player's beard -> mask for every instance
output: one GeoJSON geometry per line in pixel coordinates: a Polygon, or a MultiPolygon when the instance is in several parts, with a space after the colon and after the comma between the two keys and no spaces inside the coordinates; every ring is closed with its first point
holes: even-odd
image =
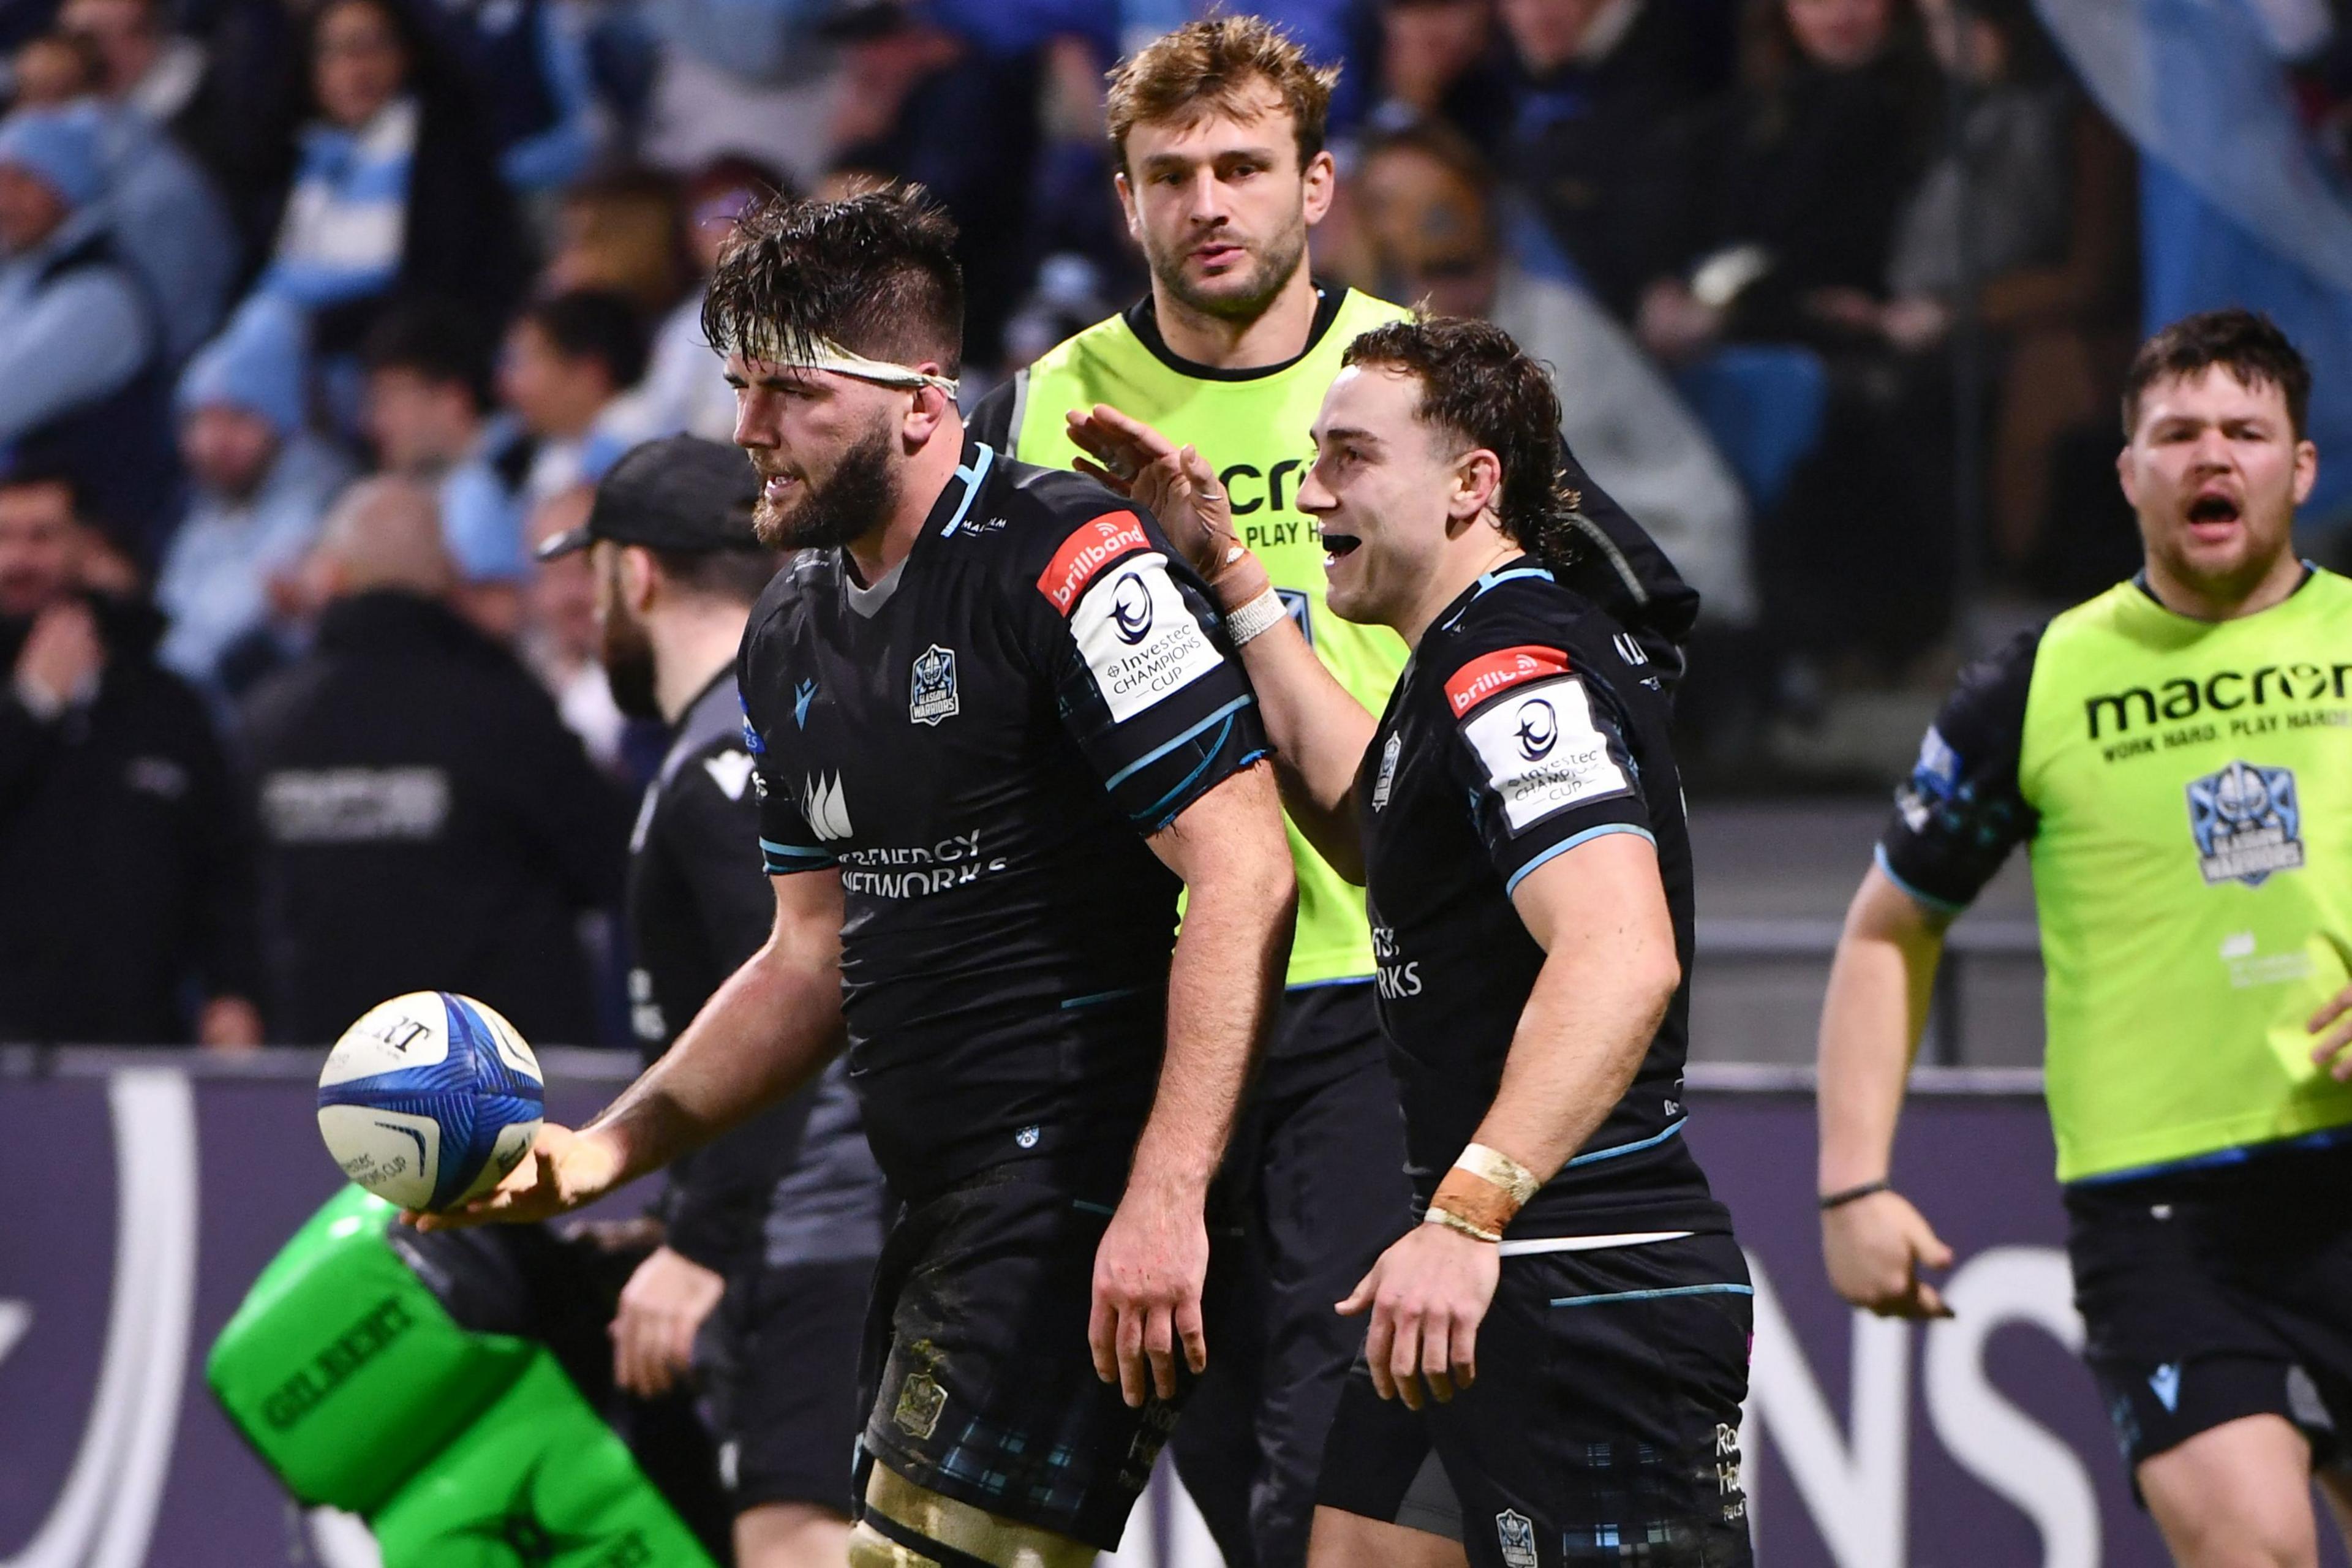
{"type": "Polygon", "coordinates": [[[658,720],[663,717],[658,703],[656,655],[644,624],[620,604],[615,583],[614,595],[601,622],[600,656],[613,700],[621,712],[631,718],[658,720]]]}
{"type": "Polygon", "coordinates": [[[1197,289],[1184,273],[1185,252],[1171,257],[1153,253],[1148,258],[1156,282],[1175,300],[1199,314],[1222,320],[1248,321],[1264,313],[1303,264],[1307,246],[1307,231],[1302,212],[1261,249],[1252,248],[1255,264],[1238,291],[1210,292],[1197,289]]]}
{"type": "Polygon", "coordinates": [[[890,421],[885,416],[844,453],[833,472],[821,486],[805,479],[799,487],[806,492],[789,511],[779,508],[763,494],[752,515],[755,535],[767,549],[780,551],[837,546],[861,537],[885,521],[897,502],[899,480],[895,465],[895,434],[890,421]]]}

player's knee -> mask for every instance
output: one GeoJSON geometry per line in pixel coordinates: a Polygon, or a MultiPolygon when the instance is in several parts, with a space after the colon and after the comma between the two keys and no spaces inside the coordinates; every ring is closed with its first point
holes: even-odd
{"type": "Polygon", "coordinates": [[[878,1463],[872,1467],[866,1488],[864,1515],[851,1536],[850,1568],[1088,1568],[1097,1555],[1096,1548],[1046,1530],[1003,1518],[921,1487],[878,1463]]]}
{"type": "Polygon", "coordinates": [[[2256,1415],[2209,1429],[2137,1466],[2138,1485],[2172,1552],[2183,1568],[2314,1568],[2317,1559],[2316,1525],[2309,1491],[2309,1451],[2299,1433],[2279,1417],[2256,1415]]]}
{"type": "Polygon", "coordinates": [[[733,1538],[738,1568],[840,1568],[852,1526],[845,1517],[834,1510],[809,1503],[778,1503],[755,1506],[736,1515],[733,1538]]]}

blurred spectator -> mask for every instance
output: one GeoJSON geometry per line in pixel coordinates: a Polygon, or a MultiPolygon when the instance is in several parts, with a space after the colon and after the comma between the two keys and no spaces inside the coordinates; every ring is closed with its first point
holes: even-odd
{"type": "Polygon", "coordinates": [[[625,165],[586,179],[564,191],[557,211],[554,242],[541,281],[549,293],[589,289],[616,293],[629,300],[647,321],[656,320],[675,305],[688,284],[686,219],[677,182],[659,171],[625,165]]]}
{"type": "Polygon", "coordinates": [[[555,0],[427,0],[419,12],[471,83],[485,115],[485,133],[508,185],[526,195],[556,191],[577,178],[591,162],[600,137],[585,33],[572,7],[555,0]]]}
{"type": "Polygon", "coordinates": [[[157,602],[171,622],[160,651],[163,663],[198,686],[235,695],[284,658],[278,632],[270,626],[273,581],[295,569],[310,547],[328,505],[352,475],[347,459],[305,426],[302,323],[299,312],[276,301],[260,301],[242,311],[234,326],[191,361],[178,392],[181,451],[194,488],[190,508],[168,548],[157,584],[157,602]]]}
{"type": "Polygon", "coordinates": [[[102,66],[97,89],[117,111],[128,111],[163,133],[201,168],[218,196],[227,204],[243,260],[262,251],[291,165],[288,142],[299,114],[294,30],[297,8],[269,0],[228,0],[212,7],[207,37],[175,30],[165,0],[68,0],[58,14],[60,29],[94,47],[102,66]]]}
{"type": "Polygon", "coordinates": [[[617,775],[623,772],[623,750],[628,721],[614,701],[600,661],[602,646],[595,607],[596,584],[585,558],[575,553],[541,561],[536,556],[540,546],[583,525],[593,507],[594,489],[583,483],[555,494],[532,510],[525,534],[533,561],[528,589],[520,653],[555,700],[562,720],[600,765],[617,775]]]}
{"type": "Polygon", "coordinates": [[[1510,126],[1511,102],[1508,79],[1496,56],[1493,0],[1383,0],[1377,8],[1380,30],[1378,100],[1368,119],[1372,132],[1396,132],[1427,121],[1442,121],[1469,137],[1483,151],[1499,147],[1510,126]]]}
{"type": "Polygon", "coordinates": [[[1652,533],[1702,596],[1703,612],[1717,625],[1741,626],[1753,620],[1757,605],[1747,563],[1748,519],[1740,488],[1698,423],[1619,324],[1586,293],[1564,282],[1536,276],[1506,255],[1498,241],[1492,175],[1467,140],[1441,125],[1426,124],[1370,142],[1364,150],[1358,190],[1384,262],[1384,288],[1391,298],[1424,300],[1437,312],[1492,320],[1551,372],[1560,395],[1563,437],[1591,475],[1652,533]]]}
{"type": "Polygon", "coordinates": [[[1003,327],[1038,258],[1031,250],[1031,181],[1042,142],[1040,60],[1034,50],[1003,54],[982,49],[934,20],[927,7],[899,0],[854,0],[839,13],[834,27],[842,39],[845,87],[835,126],[835,175],[846,173],[918,183],[926,187],[955,221],[967,300],[964,361],[986,368],[1001,362],[1003,327]]]}
{"type": "Polygon", "coordinates": [[[513,301],[523,279],[520,235],[512,200],[491,166],[488,146],[446,66],[401,8],[386,0],[330,0],[313,15],[310,41],[310,85],[318,116],[300,133],[299,161],[271,261],[257,288],[316,311],[318,350],[334,355],[354,350],[386,301],[396,294],[447,298],[497,317],[513,301]]]}
{"type": "Polygon", "coordinates": [[[644,331],[629,300],[616,293],[574,289],[525,306],[508,332],[499,378],[502,397],[535,444],[521,493],[533,505],[573,485],[593,479],[642,437],[637,411],[619,399],[644,374],[646,352],[644,331]]]}
{"type": "Polygon", "coordinates": [[[13,88],[10,108],[56,108],[100,90],[106,63],[93,41],[82,35],[55,31],[37,36],[16,47],[9,65],[13,88]]]}
{"type": "Polygon", "coordinates": [[[1642,287],[1672,259],[1671,216],[1679,204],[1685,172],[1672,154],[1672,125],[1717,85],[1716,50],[1689,0],[1501,0],[1501,14],[1515,65],[1514,92],[1504,153],[1505,170],[1596,298],[1621,318],[1630,318],[1642,287]]]}
{"type": "Polygon", "coordinates": [[[240,235],[223,199],[196,159],[172,137],[162,117],[141,105],[132,95],[142,79],[177,82],[186,72],[192,49],[200,72],[202,50],[190,40],[163,37],[152,30],[160,25],[142,0],[76,0],[67,9],[81,30],[46,34],[21,47],[15,60],[16,107],[55,107],[96,93],[110,101],[101,121],[107,206],[116,246],[150,291],[169,360],[175,366],[218,325],[243,264],[240,235]]]}
{"type": "Polygon", "coordinates": [[[108,172],[107,205],[116,248],[137,272],[156,308],[165,355],[175,367],[219,325],[244,266],[240,238],[230,212],[196,161],[143,113],[121,107],[107,114],[101,126],[108,172]]]}
{"type": "Polygon", "coordinates": [[[695,287],[666,317],[656,332],[639,398],[646,427],[656,434],[686,432],[720,442],[731,440],[735,412],[733,392],[725,381],[723,362],[712,352],[701,330],[700,314],[706,284],[740,216],[756,200],[786,189],[774,171],[748,159],[729,156],[715,161],[689,181],[686,188],[688,248],[695,274],[695,287]]]}
{"type": "Polygon", "coordinates": [[[271,1026],[279,1039],[324,1043],[382,997],[420,988],[462,990],[500,1009],[535,1043],[580,1043],[593,1038],[587,965],[574,918],[614,896],[625,833],[617,797],[560,722],[551,701],[509,652],[476,630],[447,605],[456,574],[443,550],[431,492],[404,479],[379,477],[356,483],[335,506],[307,568],[323,610],[310,652],[257,689],[247,718],[265,843],[265,940],[279,1004],[271,1026]]]}
{"type": "Polygon", "coordinates": [[[1875,304],[1884,296],[1895,226],[1922,164],[1935,97],[1927,69],[1896,10],[1906,0],[1773,0],[1758,12],[1748,43],[1743,88],[1697,129],[1690,195],[1670,274],[1653,282],[1642,300],[1641,326],[1644,343],[1670,361],[1689,358],[1723,338],[1841,343],[1867,331],[1875,304]]]}
{"type": "Polygon", "coordinates": [[[249,841],[219,746],[198,697],[152,658],[161,618],[143,605],[84,590],[79,561],[87,547],[68,479],[28,476],[0,482],[0,663],[12,677],[0,700],[0,1039],[62,1042],[257,1044],[261,1037],[249,841]],[[192,1028],[188,998],[204,999],[192,1028]]]}
{"type": "MultiPolygon", "coordinates": [[[[1995,354],[1994,422],[1987,447],[1988,517],[1995,556],[2011,569],[2024,564],[2044,542],[2044,518],[2079,513],[2072,495],[2112,493],[2112,403],[2137,335],[2133,300],[2136,223],[2130,148],[2058,70],[2026,0],[1922,0],[1922,15],[1948,92],[1965,95],[1959,149],[1947,148],[1920,182],[1895,232],[1885,304],[1858,314],[1898,353],[1937,355],[1948,340],[1967,286],[1995,354]]],[[[2118,527],[2107,541],[2124,558],[2095,574],[2100,583],[2128,571],[2129,533],[2118,527]]]]}
{"type": "Polygon", "coordinates": [[[797,188],[812,189],[834,162],[833,116],[844,91],[833,51],[817,35],[817,26],[833,8],[834,0],[645,0],[642,15],[661,47],[641,152],[651,163],[682,174],[730,153],[752,157],[783,170],[797,188]]]}
{"type": "Polygon", "coordinates": [[[161,339],[135,275],[113,245],[101,203],[105,168],[99,112],[90,105],[20,111],[0,123],[0,438],[17,465],[55,468],[72,475],[92,513],[144,555],[169,496],[173,477],[161,339]]]}
{"type": "Polygon", "coordinates": [[[520,489],[530,458],[530,442],[513,416],[490,409],[491,354],[488,338],[472,317],[460,307],[425,300],[394,310],[380,321],[362,349],[366,380],[362,419],[379,468],[436,490],[445,544],[459,574],[458,601],[470,620],[501,640],[511,640],[520,625],[520,586],[525,575],[520,489]]]}

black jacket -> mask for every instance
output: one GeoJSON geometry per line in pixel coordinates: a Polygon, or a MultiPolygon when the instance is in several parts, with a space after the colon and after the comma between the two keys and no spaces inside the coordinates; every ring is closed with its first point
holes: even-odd
{"type": "MultiPolygon", "coordinates": [[[[760,810],[731,666],[719,672],[673,730],[669,750],[645,798],[632,839],[628,907],[635,963],[629,981],[633,1027],[649,1061],[665,1051],[718,987],[762,945],[773,925],[777,902],[758,851],[760,810]]],[[[707,1268],[730,1275],[763,1259],[779,1265],[871,1254],[879,1244],[880,1184],[840,1061],[820,1079],[671,1165],[663,1206],[670,1247],[707,1268]]]]}
{"type": "Polygon", "coordinates": [[[246,716],[265,851],[265,937],[278,1002],[273,1031],[294,1043],[326,1044],[374,1003],[412,989],[466,993],[499,1009],[534,1044],[581,1044],[593,1037],[589,980],[575,916],[614,897],[623,864],[623,803],[560,720],[553,701],[510,654],[442,605],[402,593],[374,592],[335,603],[322,617],[312,650],[257,687],[246,716]]]}
{"type": "Polygon", "coordinates": [[[29,625],[0,622],[0,1040],[174,1044],[191,1039],[191,1003],[217,995],[258,999],[260,981],[254,933],[251,848],[222,752],[199,697],[152,658],[163,622],[150,608],[94,600],[109,658],[94,700],[43,723],[16,697],[10,679],[29,625]]]}

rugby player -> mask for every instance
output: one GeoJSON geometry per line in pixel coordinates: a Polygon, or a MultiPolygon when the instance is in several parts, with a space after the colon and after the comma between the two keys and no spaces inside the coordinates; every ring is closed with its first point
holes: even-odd
{"type": "MultiPolygon", "coordinates": [[[[1348,344],[1365,330],[1406,315],[1400,307],[1311,277],[1307,240],[1333,201],[1336,174],[1324,127],[1337,70],[1316,68],[1285,35],[1257,16],[1223,16],[1184,25],[1141,49],[1115,70],[1106,105],[1118,199],[1151,273],[1148,296],[1047,353],[976,409],[973,429],[1009,455],[1048,467],[1084,466],[1083,425],[1075,437],[1068,416],[1105,403],[1206,455],[1230,495],[1243,539],[1267,566],[1283,604],[1324,664],[1359,701],[1375,710],[1386,700],[1407,651],[1389,628],[1338,618],[1325,603],[1321,545],[1297,496],[1312,450],[1307,432],[1348,344]]],[[[1233,1158],[1255,1181],[1246,1209],[1253,1332],[1218,1359],[1172,1444],[1176,1460],[1231,1568],[1294,1564],[1304,1552],[1323,1440],[1360,1334],[1327,1309],[1410,1223],[1394,1093],[1373,1017],[1374,961],[1360,894],[1292,829],[1300,907],[1282,1007],[1233,1158]]],[[[1660,671],[1675,672],[1696,603],[1654,543],[1567,458],[1596,546],[1577,563],[1578,583],[1653,645],[1660,671]]]]}
{"type": "Polygon", "coordinates": [[[953,401],[963,313],[950,226],[912,193],[882,193],[839,203],[767,204],[746,217],[712,280],[703,322],[738,388],[738,438],[765,479],[756,521],[764,541],[801,551],[754,609],[737,666],[777,909],[770,942],[726,983],[664,1058],[584,1130],[543,1131],[531,1163],[461,1219],[533,1217],[593,1199],[813,1078],[845,1037],[870,1144],[904,1211],[885,1246],[868,1327],[872,1402],[863,1435],[853,1564],[1076,1564],[1116,1544],[1192,1378],[1209,1363],[1207,1199],[1279,975],[1296,896],[1255,702],[1203,587],[1136,507],[1077,475],[1027,468],[967,438],[953,401]]]}
{"type": "Polygon", "coordinates": [[[2126,375],[2119,475],[2145,547],[2141,572],[1965,670],[1927,737],[1847,917],[1824,1005],[1820,1041],[1821,1189],[1828,1274],[1846,1300],[1882,1314],[1925,1318],[1946,1309],[1921,1269],[1948,1267],[1952,1252],[1890,1181],[1898,1110],[1946,929],[2021,842],[2029,850],[2046,975],[2046,1082],[2085,1350],[2140,1497],[2180,1564],[2308,1568],[2317,1558],[2313,1470],[2340,1517],[2348,1495],[2342,1434],[2352,1421],[2352,1230],[2338,1197],[2352,1178],[2352,584],[2296,557],[2291,529],[2316,475],[2317,452],[2304,434],[2311,371],[2268,320],[2228,310],[2179,320],[2144,343],[2126,375]]]}
{"type": "Polygon", "coordinates": [[[1291,816],[1331,864],[1365,882],[1379,972],[1380,1018],[1398,1079],[1422,1223],[1384,1251],[1338,1309],[1370,1320],[1324,1457],[1308,1562],[1322,1567],[1469,1561],[1507,1568],[1631,1561],[1718,1567],[1750,1561],[1738,1462],[1752,1292],[1730,1222],[1682,1139],[1692,921],[1691,863],[1663,680],[1636,639],[1560,579],[1581,538],[1558,468],[1558,401],[1545,373],[1488,323],[1419,319],[1376,327],[1353,341],[1318,416],[1299,501],[1321,528],[1332,613],[1394,630],[1413,654],[1377,724],[1317,659],[1234,530],[1229,493],[1200,455],[1106,407],[1087,416],[1087,439],[1183,540],[1213,584],[1264,706],[1291,816]]]}
{"type": "MultiPolygon", "coordinates": [[[[627,1279],[611,1329],[615,1384],[636,1395],[657,1398],[698,1369],[721,1445],[717,1470],[730,1507],[737,1568],[836,1568],[850,1531],[848,1479],[839,1460],[844,1437],[857,1429],[856,1369],[868,1284],[880,1245],[885,1195],[839,1059],[813,1085],[672,1165],[664,1204],[665,1240],[627,1279]]],[[[670,741],[631,834],[628,886],[630,1022],[650,1062],[768,935],[776,900],[748,847],[758,837],[759,808],[734,681],[734,660],[750,611],[782,562],[752,531],[760,481],[737,449],[682,435],[644,443],[625,455],[600,482],[585,522],[541,544],[541,560],[586,549],[595,574],[602,662],[619,709],[667,725],[670,741]]]]}

